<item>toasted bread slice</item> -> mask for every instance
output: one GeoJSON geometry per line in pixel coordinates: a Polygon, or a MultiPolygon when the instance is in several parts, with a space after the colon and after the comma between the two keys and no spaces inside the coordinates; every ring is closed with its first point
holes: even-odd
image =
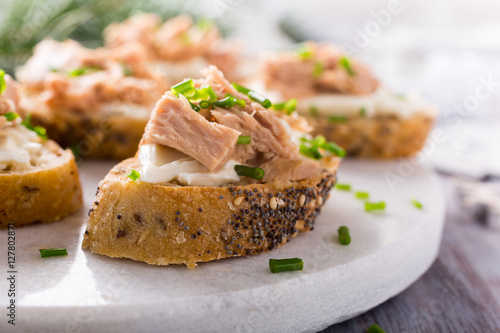
{"type": "Polygon", "coordinates": [[[243,184],[211,187],[195,186],[182,186],[170,183],[133,182],[126,176],[129,171],[141,167],[138,159],[128,159],[115,166],[100,184],[97,197],[92,208],[82,247],[106,256],[128,258],[156,265],[185,264],[190,268],[196,267],[196,263],[231,257],[244,256],[266,252],[282,245],[300,232],[314,229],[314,220],[327,200],[336,176],[330,171],[325,170],[314,177],[306,180],[286,182],[272,182],[261,184],[243,184]]]}
{"type": "Polygon", "coordinates": [[[313,135],[321,134],[325,136],[327,140],[335,142],[346,150],[347,155],[352,156],[374,158],[384,158],[409,157],[419,152],[423,147],[434,122],[434,117],[424,113],[417,113],[407,118],[391,115],[385,115],[366,117],[347,118],[341,122],[333,122],[326,117],[320,116],[305,116],[313,128],[313,135]]]}
{"type": "Polygon", "coordinates": [[[78,210],[82,205],[82,194],[77,167],[75,161],[74,156],[70,150],[63,150],[54,142],[50,140],[43,143],[42,154],[30,170],[22,171],[0,171],[0,182],[2,190],[0,192],[0,228],[6,228],[11,222],[17,227],[38,222],[44,223],[58,220],[78,210]]]}

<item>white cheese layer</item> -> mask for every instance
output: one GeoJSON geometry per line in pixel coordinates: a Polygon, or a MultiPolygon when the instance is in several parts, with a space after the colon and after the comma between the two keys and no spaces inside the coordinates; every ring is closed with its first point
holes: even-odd
{"type": "Polygon", "coordinates": [[[42,149],[42,145],[40,137],[34,132],[27,129],[23,126],[19,125],[20,121],[19,118],[12,122],[9,122],[4,126],[0,128],[0,171],[10,170],[17,171],[24,171],[32,169],[32,166],[37,164],[37,160],[41,153],[42,149]]]}
{"type": "Polygon", "coordinates": [[[230,160],[220,171],[214,173],[210,172],[207,168],[192,158],[174,149],[154,144],[147,144],[141,146],[138,154],[138,158],[141,164],[140,176],[139,181],[154,183],[169,182],[176,179],[181,185],[202,186],[217,186],[229,183],[234,183],[239,182],[240,177],[234,170],[235,161],[230,160]]]}
{"type": "Polygon", "coordinates": [[[186,78],[201,78],[201,71],[210,64],[202,57],[196,57],[187,61],[170,62],[164,61],[159,61],[151,63],[151,66],[155,73],[163,77],[170,82],[177,82],[182,80],[186,78]]]}

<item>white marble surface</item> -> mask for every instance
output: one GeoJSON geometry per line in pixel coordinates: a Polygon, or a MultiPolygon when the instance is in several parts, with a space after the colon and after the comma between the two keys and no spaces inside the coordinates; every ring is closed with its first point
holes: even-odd
{"type": "MultiPolygon", "coordinates": [[[[441,190],[433,173],[424,167],[418,167],[393,188],[385,181],[384,172],[398,172],[399,162],[345,161],[339,172],[340,183],[348,182],[357,190],[369,190],[373,200],[386,200],[387,208],[385,213],[365,213],[362,202],[354,198],[354,193],[334,190],[317,222],[315,230],[297,237],[284,247],[266,254],[245,258],[236,258],[201,264],[192,271],[183,266],[157,267],[126,259],[113,259],[81,250],[80,246],[87,216],[98,182],[112,165],[108,162],[84,162],[81,168],[86,208],[63,221],[46,225],[33,225],[17,230],[17,323],[15,329],[6,323],[7,285],[5,277],[0,280],[1,332],[159,332],[163,331],[244,332],[289,332],[316,331],[329,325],[360,314],[404,290],[429,268],[438,253],[444,215],[444,203],[441,190]],[[304,261],[304,271],[271,274],[268,267],[268,258],[301,257],[304,261]],[[67,247],[68,257],[40,258],[39,248],[67,247]],[[349,226],[353,242],[348,246],[338,245],[336,229],[341,225],[349,226]],[[418,210],[408,202],[413,195],[424,203],[424,210],[418,210]]],[[[6,243],[7,233],[1,230],[0,268],[7,272],[6,243]]]]}

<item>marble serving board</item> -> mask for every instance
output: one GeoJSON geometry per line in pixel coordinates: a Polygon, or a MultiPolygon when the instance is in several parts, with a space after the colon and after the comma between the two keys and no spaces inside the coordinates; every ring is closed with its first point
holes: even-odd
{"type": "MultiPolygon", "coordinates": [[[[87,218],[87,211],[93,201],[97,185],[114,163],[85,160],[80,167],[85,205],[81,211],[62,221],[50,224],[30,226],[16,229],[16,327],[7,324],[8,280],[2,277],[0,284],[1,315],[0,332],[309,332],[313,332],[363,313],[399,293],[419,278],[432,264],[438,253],[445,212],[444,199],[437,179],[432,171],[421,165],[401,174],[400,162],[382,162],[345,160],[338,173],[339,182],[352,184],[352,191],[333,190],[318,220],[314,231],[299,235],[284,247],[261,255],[199,264],[193,271],[184,266],[157,267],[126,259],[114,259],[81,250],[81,243],[87,218]],[[269,258],[303,258],[304,271],[272,274],[268,266],[269,258]],[[365,212],[363,202],[355,198],[354,191],[369,191],[372,201],[385,200],[387,207],[384,212],[365,212]],[[38,249],[67,247],[68,256],[41,259],[38,249]],[[338,243],[337,228],[342,225],[349,226],[352,240],[351,245],[343,246],[338,243]],[[412,197],[419,199],[424,207],[421,211],[409,203],[412,197]]],[[[0,230],[0,264],[7,278],[7,230],[0,230]]]]}

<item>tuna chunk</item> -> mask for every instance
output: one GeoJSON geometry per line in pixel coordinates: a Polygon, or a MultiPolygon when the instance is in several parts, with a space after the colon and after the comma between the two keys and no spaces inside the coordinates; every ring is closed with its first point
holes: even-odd
{"type": "Polygon", "coordinates": [[[264,63],[262,70],[265,85],[267,89],[279,91],[285,98],[300,98],[326,92],[347,94],[364,95],[373,93],[378,88],[379,82],[366,67],[355,60],[348,59],[348,65],[342,65],[341,60],[344,56],[338,48],[327,44],[316,44],[312,42],[305,44],[311,55],[305,59],[300,57],[297,52],[283,53],[268,58],[264,63]]]}
{"type": "MultiPolygon", "coordinates": [[[[20,95],[19,97],[19,87],[17,83],[10,76],[6,74],[4,77],[6,84],[6,88],[4,92],[0,96],[0,115],[10,112],[15,112],[19,113],[19,109],[18,107],[20,95]]],[[[5,120],[5,117],[0,117],[0,122],[5,120]]],[[[0,127],[2,126],[1,122],[0,127]]]]}
{"type": "Polygon", "coordinates": [[[178,150],[187,155],[192,157],[213,172],[219,171],[231,157],[233,153],[240,132],[234,129],[213,122],[209,122],[206,118],[194,111],[185,97],[181,95],[179,98],[174,97],[171,92],[167,92],[157,104],[146,127],[142,144],[154,143],[170,147],[178,150]]]}
{"type": "Polygon", "coordinates": [[[236,130],[243,135],[251,135],[251,143],[246,145],[239,145],[236,147],[233,159],[243,163],[253,159],[260,153],[271,152],[278,156],[290,159],[296,159],[300,158],[297,145],[291,141],[290,135],[282,121],[271,112],[266,110],[262,111],[256,111],[252,114],[242,111],[233,110],[229,111],[219,108],[211,112],[217,123],[236,130]]]}
{"type": "Polygon", "coordinates": [[[303,158],[296,160],[290,160],[276,156],[259,166],[265,170],[265,174],[263,181],[267,182],[280,181],[290,181],[306,179],[315,175],[321,169],[318,163],[312,160],[303,158]]]}

